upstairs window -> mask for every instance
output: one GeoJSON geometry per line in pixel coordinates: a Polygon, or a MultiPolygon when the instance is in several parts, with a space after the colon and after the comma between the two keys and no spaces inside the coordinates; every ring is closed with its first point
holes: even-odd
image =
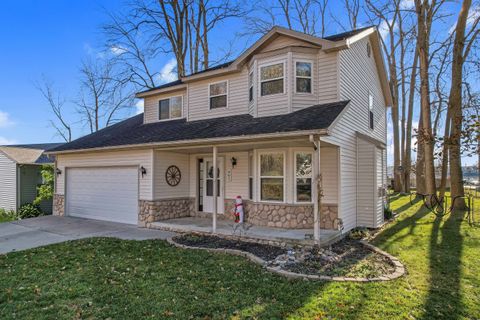
{"type": "Polygon", "coordinates": [[[261,96],[273,95],[274,94],[284,93],[284,64],[282,63],[275,64],[266,66],[260,68],[260,76],[261,96]]]}
{"type": "Polygon", "coordinates": [[[182,117],[182,107],[183,101],[182,96],[174,96],[176,97],[171,97],[167,99],[160,100],[159,103],[159,120],[166,120],[171,119],[178,118],[182,117]]]}
{"type": "Polygon", "coordinates": [[[221,82],[210,84],[209,89],[209,93],[210,109],[226,108],[227,106],[228,85],[227,81],[222,81],[224,82],[221,82]]]}
{"type": "Polygon", "coordinates": [[[374,130],[374,119],[373,104],[374,106],[373,96],[371,92],[369,92],[368,101],[369,99],[369,125],[370,129],[374,130]]]}
{"type": "Polygon", "coordinates": [[[249,80],[249,102],[252,102],[254,98],[253,95],[253,73],[252,71],[249,75],[248,82],[249,80]]]}
{"type": "Polygon", "coordinates": [[[308,62],[296,62],[295,73],[296,71],[296,92],[299,93],[312,93],[312,63],[308,62]]]}

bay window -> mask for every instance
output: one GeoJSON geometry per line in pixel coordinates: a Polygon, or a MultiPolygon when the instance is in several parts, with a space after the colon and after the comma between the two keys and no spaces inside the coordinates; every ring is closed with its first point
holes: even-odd
{"type": "Polygon", "coordinates": [[[312,152],[296,152],[295,155],[295,196],[296,202],[312,202],[312,152]]]}
{"type": "Polygon", "coordinates": [[[273,95],[274,94],[284,93],[284,63],[271,64],[273,65],[264,66],[260,68],[260,80],[261,96],[273,95]]]}
{"type": "Polygon", "coordinates": [[[271,153],[263,153],[259,155],[260,169],[260,197],[261,201],[273,201],[284,202],[284,190],[285,178],[284,174],[285,168],[285,158],[283,152],[273,152],[271,153]]]}
{"type": "Polygon", "coordinates": [[[308,62],[296,62],[295,67],[296,90],[296,93],[312,93],[312,63],[308,62]]]}
{"type": "Polygon", "coordinates": [[[227,106],[228,84],[226,80],[222,82],[214,83],[209,85],[209,99],[210,109],[224,108],[228,107],[227,106]]]}
{"type": "Polygon", "coordinates": [[[171,119],[178,118],[182,117],[182,108],[183,100],[182,96],[174,96],[176,97],[171,97],[167,99],[163,99],[159,101],[159,120],[166,120],[171,119]]]}

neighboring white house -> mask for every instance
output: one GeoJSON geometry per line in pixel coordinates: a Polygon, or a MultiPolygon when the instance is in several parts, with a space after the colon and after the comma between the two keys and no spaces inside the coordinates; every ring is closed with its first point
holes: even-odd
{"type": "MultiPolygon", "coordinates": [[[[44,152],[49,149],[57,147],[62,144],[38,144],[22,145],[0,146],[0,208],[9,211],[17,211],[21,205],[32,203],[37,196],[37,188],[42,182],[41,169],[42,165],[48,164],[53,165],[54,161],[53,158],[46,156],[44,152]]],[[[43,201],[40,206],[45,213],[52,213],[52,201],[43,201]]]]}
{"type": "Polygon", "coordinates": [[[123,222],[152,228],[159,221],[190,217],[211,218],[214,231],[218,220],[233,219],[234,199],[241,195],[246,211],[246,221],[256,226],[311,231],[317,241],[323,229],[348,231],[357,226],[376,227],[382,225],[386,177],[386,110],[392,99],[388,83],[377,30],[371,27],[327,37],[323,39],[279,27],[275,27],[235,60],[137,94],[145,103],[144,113],[55,149],[57,173],[54,207],[55,214],[123,222]]]}

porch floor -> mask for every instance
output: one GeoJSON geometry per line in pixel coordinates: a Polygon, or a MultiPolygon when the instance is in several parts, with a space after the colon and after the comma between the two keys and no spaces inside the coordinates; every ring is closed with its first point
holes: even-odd
{"type": "MultiPolygon", "coordinates": [[[[244,231],[239,229],[235,234],[234,229],[235,222],[228,220],[221,220],[217,219],[217,234],[229,236],[238,236],[247,238],[289,243],[306,244],[314,244],[313,237],[313,229],[288,229],[268,227],[258,226],[253,226],[244,231]]],[[[166,220],[151,223],[151,228],[179,232],[189,232],[212,233],[212,218],[186,217],[166,220]]],[[[340,231],[334,230],[330,230],[320,229],[320,245],[324,246],[332,243],[339,239],[342,235],[340,231]]]]}

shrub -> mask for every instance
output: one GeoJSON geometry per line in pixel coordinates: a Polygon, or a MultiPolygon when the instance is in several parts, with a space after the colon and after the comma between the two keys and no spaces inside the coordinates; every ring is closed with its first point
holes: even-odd
{"type": "Polygon", "coordinates": [[[44,214],[38,205],[30,204],[23,204],[19,209],[17,213],[17,218],[19,219],[23,219],[41,216],[44,214]]]}
{"type": "Polygon", "coordinates": [[[352,230],[351,230],[349,234],[349,238],[355,240],[360,240],[368,237],[370,234],[369,230],[365,228],[356,228],[352,230]]]}
{"type": "Polygon", "coordinates": [[[384,210],[384,218],[385,220],[389,220],[393,218],[393,212],[389,207],[385,207],[384,210]]]}

